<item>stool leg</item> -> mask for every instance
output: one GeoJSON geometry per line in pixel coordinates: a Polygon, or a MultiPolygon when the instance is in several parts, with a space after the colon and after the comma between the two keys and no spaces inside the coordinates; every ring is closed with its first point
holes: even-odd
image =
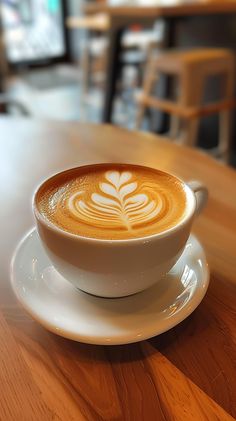
{"type": "MultiPolygon", "coordinates": [[[[220,111],[219,118],[219,138],[218,149],[220,158],[222,158],[224,162],[229,163],[230,154],[232,122],[232,111],[230,110],[220,111]]],[[[235,64],[234,59],[230,58],[228,65],[228,70],[226,75],[225,84],[225,97],[229,99],[233,97],[235,84],[234,82],[235,64]]]]}
{"type": "Polygon", "coordinates": [[[176,139],[178,138],[178,136],[180,128],[180,121],[179,117],[176,116],[172,114],[171,116],[170,114],[170,128],[168,136],[171,138],[176,139]]]}
{"type": "Polygon", "coordinates": [[[135,129],[139,130],[140,129],[141,129],[144,116],[145,112],[145,107],[142,103],[138,104],[137,114],[136,116],[135,129]]]}
{"type": "Polygon", "coordinates": [[[146,108],[146,106],[142,100],[142,95],[150,96],[154,81],[156,81],[158,76],[156,76],[154,59],[151,58],[147,64],[147,66],[144,78],[143,87],[142,93],[138,102],[137,112],[136,116],[135,129],[140,129],[141,127],[145,112],[146,108]]]}
{"type": "Polygon", "coordinates": [[[192,147],[196,146],[197,142],[197,138],[199,127],[199,122],[200,124],[199,118],[194,118],[196,119],[185,119],[182,124],[181,131],[180,129],[179,143],[183,144],[187,146],[192,147]]]}
{"type": "MultiPolygon", "coordinates": [[[[179,116],[173,115],[175,114],[170,114],[170,124],[168,136],[173,139],[177,139],[180,131],[180,120],[179,116]]],[[[178,86],[179,80],[177,77],[173,76],[172,77],[169,82],[170,84],[170,89],[171,97],[175,98],[178,86]]]]}
{"type": "MultiPolygon", "coordinates": [[[[180,101],[180,104],[185,107],[192,107],[200,106],[202,103],[204,87],[205,82],[204,75],[195,70],[190,67],[186,66],[181,79],[182,89],[180,101]]],[[[192,147],[197,146],[197,138],[199,127],[200,122],[200,118],[190,118],[184,120],[183,125],[183,129],[181,135],[182,142],[186,145],[192,147]]]]}
{"type": "Polygon", "coordinates": [[[232,118],[232,114],[230,110],[225,110],[227,111],[222,111],[219,115],[219,120],[220,118],[219,125],[219,143],[218,147],[220,158],[221,156],[224,161],[225,162],[229,162],[230,154],[231,133],[232,121],[231,116],[232,118]]]}
{"type": "Polygon", "coordinates": [[[89,81],[90,67],[90,63],[89,50],[86,45],[83,52],[82,61],[82,81],[83,79],[82,92],[83,96],[87,94],[88,92],[89,81]]]}

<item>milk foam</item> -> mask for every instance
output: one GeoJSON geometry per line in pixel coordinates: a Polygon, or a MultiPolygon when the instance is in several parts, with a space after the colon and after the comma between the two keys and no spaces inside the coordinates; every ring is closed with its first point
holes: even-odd
{"type": "Polygon", "coordinates": [[[121,239],[146,236],[161,232],[176,224],[184,214],[186,207],[186,195],[182,184],[174,177],[156,170],[138,166],[113,164],[102,164],[104,165],[83,167],[60,174],[46,182],[38,197],[38,206],[41,213],[50,221],[64,230],[81,236],[105,239],[121,239]]]}
{"type": "MultiPolygon", "coordinates": [[[[163,209],[163,197],[157,192],[151,192],[152,186],[143,186],[145,193],[137,193],[138,184],[137,181],[132,181],[133,177],[132,172],[107,171],[104,175],[106,182],[100,182],[98,188],[101,193],[92,193],[89,199],[83,200],[83,191],[79,191],[73,194],[68,200],[66,204],[69,212],[76,218],[89,224],[110,227],[120,227],[128,230],[132,229],[137,225],[142,223],[149,224],[163,209]],[[151,198],[154,194],[154,199],[151,198]]],[[[140,186],[142,190],[142,185],[140,186]]]]}

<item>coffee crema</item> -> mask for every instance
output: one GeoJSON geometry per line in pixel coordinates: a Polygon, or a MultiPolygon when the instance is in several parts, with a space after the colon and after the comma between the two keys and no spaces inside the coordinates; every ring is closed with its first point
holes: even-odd
{"type": "Polygon", "coordinates": [[[125,164],[100,164],[76,168],[57,175],[46,181],[39,190],[36,196],[36,206],[41,215],[56,226],[67,232],[85,237],[110,240],[129,239],[148,236],[162,232],[176,225],[184,216],[186,209],[186,196],[184,184],[173,176],[157,170],[140,166],[125,164]]]}

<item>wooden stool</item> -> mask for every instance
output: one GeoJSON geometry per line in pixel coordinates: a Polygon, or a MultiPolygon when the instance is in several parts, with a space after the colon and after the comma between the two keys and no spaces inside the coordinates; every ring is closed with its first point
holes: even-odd
{"type": "MultiPolygon", "coordinates": [[[[88,92],[90,70],[90,58],[100,59],[100,66],[106,78],[105,71],[108,43],[106,35],[110,28],[110,18],[108,14],[104,13],[96,13],[96,14],[77,17],[73,16],[66,19],[66,26],[70,29],[86,29],[90,35],[94,32],[103,36],[97,37],[87,36],[87,42],[83,52],[82,62],[83,84],[83,94],[88,92]]],[[[163,21],[160,20],[155,26],[155,30],[136,32],[127,31],[124,35],[122,41],[122,47],[125,51],[129,51],[135,49],[146,54],[144,58],[137,61],[145,64],[150,50],[161,48],[164,36],[165,28],[163,21]]],[[[127,62],[125,54],[122,61],[127,62]]],[[[135,65],[137,60],[133,60],[135,65]]],[[[138,55],[142,58],[142,54],[138,55]]]]}
{"type": "Polygon", "coordinates": [[[140,128],[146,108],[154,108],[170,114],[171,116],[170,132],[169,136],[179,140],[183,143],[190,146],[196,146],[200,117],[215,114],[219,114],[220,119],[219,140],[217,149],[211,152],[216,156],[228,160],[230,147],[231,123],[231,110],[235,106],[234,93],[234,55],[229,50],[223,49],[197,49],[189,51],[176,51],[163,53],[156,57],[151,57],[147,66],[143,89],[138,99],[138,109],[136,127],[140,128]],[[178,77],[179,83],[179,94],[176,102],[155,97],[152,93],[152,89],[157,78],[161,73],[178,77]],[[224,75],[223,99],[206,104],[203,104],[205,85],[208,77],[216,75],[224,75]]]}
{"type": "MultiPolygon", "coordinates": [[[[75,17],[77,16],[67,17],[66,24],[69,29],[84,29],[90,32],[96,32],[105,35],[110,28],[110,19],[107,13],[98,13],[91,16],[83,16],[75,17]]],[[[90,62],[91,48],[96,50],[96,57],[100,57],[103,62],[102,67],[106,68],[105,67],[105,55],[107,48],[106,43],[103,36],[101,39],[95,39],[95,45],[93,45],[91,37],[87,34],[87,42],[85,47],[83,51],[82,60],[82,72],[83,80],[82,89],[82,93],[85,94],[88,92],[90,69],[90,62]]]]}

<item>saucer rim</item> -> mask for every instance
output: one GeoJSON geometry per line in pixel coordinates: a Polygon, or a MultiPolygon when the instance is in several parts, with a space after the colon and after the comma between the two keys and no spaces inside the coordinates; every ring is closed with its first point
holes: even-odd
{"type": "MultiPolygon", "coordinates": [[[[134,333],[130,332],[125,335],[112,335],[108,338],[105,336],[93,334],[93,335],[77,333],[73,332],[68,329],[63,330],[57,327],[46,318],[40,317],[33,309],[26,300],[24,300],[18,290],[15,269],[15,263],[21,248],[32,235],[37,235],[37,231],[36,227],[32,227],[21,239],[16,247],[11,259],[10,270],[10,280],[12,289],[17,299],[25,310],[33,319],[50,332],[62,337],[78,342],[94,345],[122,345],[135,343],[152,338],[170,330],[188,317],[199,305],[203,299],[207,291],[210,280],[210,274],[209,267],[204,249],[197,237],[192,232],[190,235],[186,245],[191,238],[199,248],[201,253],[202,267],[202,279],[196,281],[202,286],[198,289],[198,293],[195,297],[196,292],[194,292],[192,297],[188,301],[179,311],[168,319],[164,319],[165,323],[161,322],[163,324],[162,328],[158,326],[158,322],[154,329],[152,325],[149,331],[146,327],[145,329],[145,333],[134,336],[134,333]]],[[[98,299],[106,300],[108,298],[95,297],[98,299]]],[[[81,294],[86,294],[81,290],[76,291],[81,294]]],[[[122,299],[130,298],[133,296],[118,298],[122,299]]],[[[116,300],[117,298],[109,298],[109,300],[116,300]]],[[[141,292],[137,294],[143,294],[141,292]]]]}

